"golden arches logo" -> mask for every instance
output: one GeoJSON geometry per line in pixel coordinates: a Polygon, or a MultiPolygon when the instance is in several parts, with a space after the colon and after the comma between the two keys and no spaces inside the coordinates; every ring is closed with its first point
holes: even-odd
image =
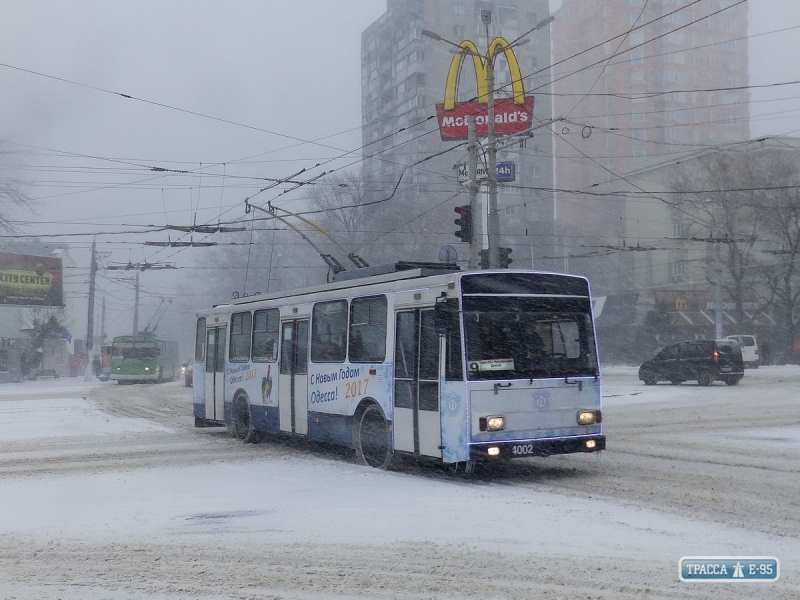
{"type": "Polygon", "coordinates": [[[436,105],[441,139],[445,141],[468,139],[468,124],[471,118],[475,119],[476,134],[481,137],[489,134],[488,100],[490,91],[488,82],[489,60],[494,60],[501,55],[505,56],[511,79],[511,97],[501,97],[494,100],[494,118],[492,122],[496,135],[510,135],[524,133],[530,129],[533,115],[533,97],[526,97],[521,73],[517,59],[510,45],[505,39],[498,37],[489,44],[487,57],[482,56],[473,42],[466,40],[459,44],[459,51],[451,61],[446,81],[444,102],[436,105]],[[476,77],[477,91],[477,99],[464,102],[456,101],[463,61],[467,57],[471,57],[476,77]]]}
{"type": "MultiPolygon", "coordinates": [[[[471,56],[477,80],[477,99],[479,103],[484,104],[488,103],[488,60],[479,53],[476,45],[471,40],[466,40],[459,44],[459,50],[452,59],[448,73],[445,89],[444,110],[453,110],[456,105],[456,98],[462,63],[463,59],[467,56],[471,56]]],[[[511,78],[512,96],[514,103],[522,106],[525,102],[524,88],[520,69],[516,56],[508,42],[502,36],[491,41],[488,50],[488,57],[494,57],[500,54],[504,54],[509,68],[511,78]]]]}

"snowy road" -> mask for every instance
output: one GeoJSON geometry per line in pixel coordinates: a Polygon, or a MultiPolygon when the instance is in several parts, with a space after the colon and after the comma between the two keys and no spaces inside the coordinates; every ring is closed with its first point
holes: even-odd
{"type": "Polygon", "coordinates": [[[354,465],[348,453],[288,442],[243,445],[219,430],[193,428],[189,390],[180,385],[128,386],[68,379],[3,385],[0,397],[0,598],[85,600],[147,598],[178,600],[193,598],[272,599],[373,598],[800,598],[800,367],[768,367],[748,372],[739,386],[643,386],[630,368],[605,369],[603,410],[609,449],[599,456],[589,455],[526,459],[470,477],[452,475],[443,469],[406,464],[388,473],[354,465]],[[686,555],[776,555],[782,563],[778,583],[706,584],[679,582],[678,559],[686,555]]]}

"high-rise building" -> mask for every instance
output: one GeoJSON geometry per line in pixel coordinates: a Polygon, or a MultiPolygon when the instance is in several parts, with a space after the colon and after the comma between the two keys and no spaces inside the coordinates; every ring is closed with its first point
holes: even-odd
{"type": "MultiPolygon", "coordinates": [[[[516,181],[501,185],[497,194],[500,219],[500,245],[513,248],[513,267],[553,268],[553,168],[552,135],[548,128],[540,125],[551,118],[552,108],[549,90],[550,35],[548,26],[525,35],[550,14],[548,0],[457,0],[453,1],[387,0],[387,12],[362,33],[362,135],[364,147],[364,177],[377,184],[384,195],[395,193],[390,202],[406,208],[398,214],[397,231],[405,231],[403,252],[398,248],[397,258],[438,260],[440,247],[451,244],[458,252],[460,262],[467,258],[467,246],[455,239],[454,206],[467,204],[467,191],[459,181],[454,165],[466,162],[466,144],[440,140],[434,105],[444,99],[446,79],[456,45],[467,39],[473,41],[481,52],[486,52],[489,41],[500,36],[511,42],[521,37],[529,41],[514,48],[528,95],[534,95],[533,136],[500,141],[497,160],[515,162],[516,181]],[[492,20],[488,27],[481,20],[481,11],[491,11],[492,20]],[[432,31],[451,44],[422,35],[425,30],[432,31]]],[[[477,83],[471,59],[463,63],[459,87],[459,101],[476,97],[477,83]]],[[[505,58],[498,57],[496,64],[496,97],[510,96],[510,77],[505,58]]]]}
{"type": "Polygon", "coordinates": [[[622,209],[625,197],[608,194],[625,174],[691,149],[711,148],[749,139],[747,4],[729,0],[563,0],[553,22],[553,90],[555,94],[554,115],[566,119],[555,128],[556,182],[556,213],[570,270],[588,274],[598,286],[615,287],[613,262],[606,259],[610,249],[624,243],[622,209]]]}

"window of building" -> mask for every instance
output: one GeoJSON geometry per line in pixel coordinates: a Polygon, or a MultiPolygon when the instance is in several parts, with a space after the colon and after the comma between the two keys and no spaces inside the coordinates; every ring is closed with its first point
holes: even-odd
{"type": "Polygon", "coordinates": [[[720,19],[719,26],[720,30],[728,32],[734,32],[739,31],[739,21],[736,19],[720,19]]]}
{"type": "Polygon", "coordinates": [[[681,31],[673,31],[667,35],[667,42],[675,44],[684,44],[685,38],[685,34],[681,31]]]}
{"type": "Polygon", "coordinates": [[[347,300],[338,300],[340,301],[321,302],[314,305],[312,313],[312,325],[311,358],[312,362],[343,362],[345,358],[347,349],[348,315],[347,300]]]}
{"type": "Polygon", "coordinates": [[[670,82],[678,83],[682,83],[683,79],[683,72],[666,69],[663,73],[663,80],[665,83],[670,82]]]}
{"type": "Polygon", "coordinates": [[[644,51],[638,50],[630,53],[630,64],[640,64],[644,62],[644,51]]]}
{"type": "Polygon", "coordinates": [[[466,30],[464,25],[453,25],[453,35],[456,40],[460,40],[464,39],[466,34],[466,30]]]}
{"type": "Polygon", "coordinates": [[[684,132],[682,128],[676,127],[669,127],[667,130],[667,136],[670,141],[679,142],[684,142],[684,132]]]}
{"type": "Polygon", "coordinates": [[[630,78],[631,83],[644,83],[646,80],[646,76],[644,72],[640,71],[636,71],[631,73],[630,78]]]}
{"type": "Polygon", "coordinates": [[[229,358],[231,362],[247,362],[250,358],[251,330],[252,320],[252,316],[250,312],[244,312],[242,313],[234,313],[231,317],[231,324],[230,343],[229,358]]]}
{"type": "Polygon", "coordinates": [[[454,2],[453,6],[453,10],[454,14],[460,15],[464,15],[466,11],[465,10],[465,3],[463,2],[454,2]]]}
{"type": "Polygon", "coordinates": [[[685,53],[681,51],[679,52],[669,52],[665,54],[663,58],[664,62],[667,62],[675,64],[685,64],[685,53]]]}
{"type": "Polygon", "coordinates": [[[259,310],[254,313],[253,333],[252,352],[252,358],[254,362],[273,362],[277,360],[280,318],[279,309],[270,309],[268,310],[259,310]]]}
{"type": "Polygon", "coordinates": [[[387,307],[387,300],[385,296],[367,297],[352,300],[350,321],[349,340],[349,357],[351,362],[358,363],[364,362],[371,363],[384,362],[386,354],[387,307]]]}

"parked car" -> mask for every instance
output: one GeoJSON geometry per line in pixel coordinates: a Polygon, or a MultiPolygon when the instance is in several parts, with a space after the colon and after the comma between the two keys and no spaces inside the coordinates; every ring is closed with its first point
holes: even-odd
{"type": "Polygon", "coordinates": [[[654,385],[660,381],[670,381],[674,386],[693,379],[703,386],[711,385],[715,380],[722,380],[728,385],[736,385],[744,375],[744,367],[740,345],[735,340],[724,339],[722,340],[699,340],[679,342],[662,348],[653,358],[642,363],[639,369],[639,378],[647,385],[654,385]]]}
{"type": "Polygon", "coordinates": [[[760,363],[759,349],[754,335],[746,335],[739,334],[735,335],[730,335],[726,336],[726,339],[732,339],[737,341],[741,347],[743,359],[745,367],[758,368],[760,363]]]}
{"type": "Polygon", "coordinates": [[[186,387],[193,387],[193,369],[191,363],[184,363],[181,370],[184,378],[184,383],[186,387]]]}

